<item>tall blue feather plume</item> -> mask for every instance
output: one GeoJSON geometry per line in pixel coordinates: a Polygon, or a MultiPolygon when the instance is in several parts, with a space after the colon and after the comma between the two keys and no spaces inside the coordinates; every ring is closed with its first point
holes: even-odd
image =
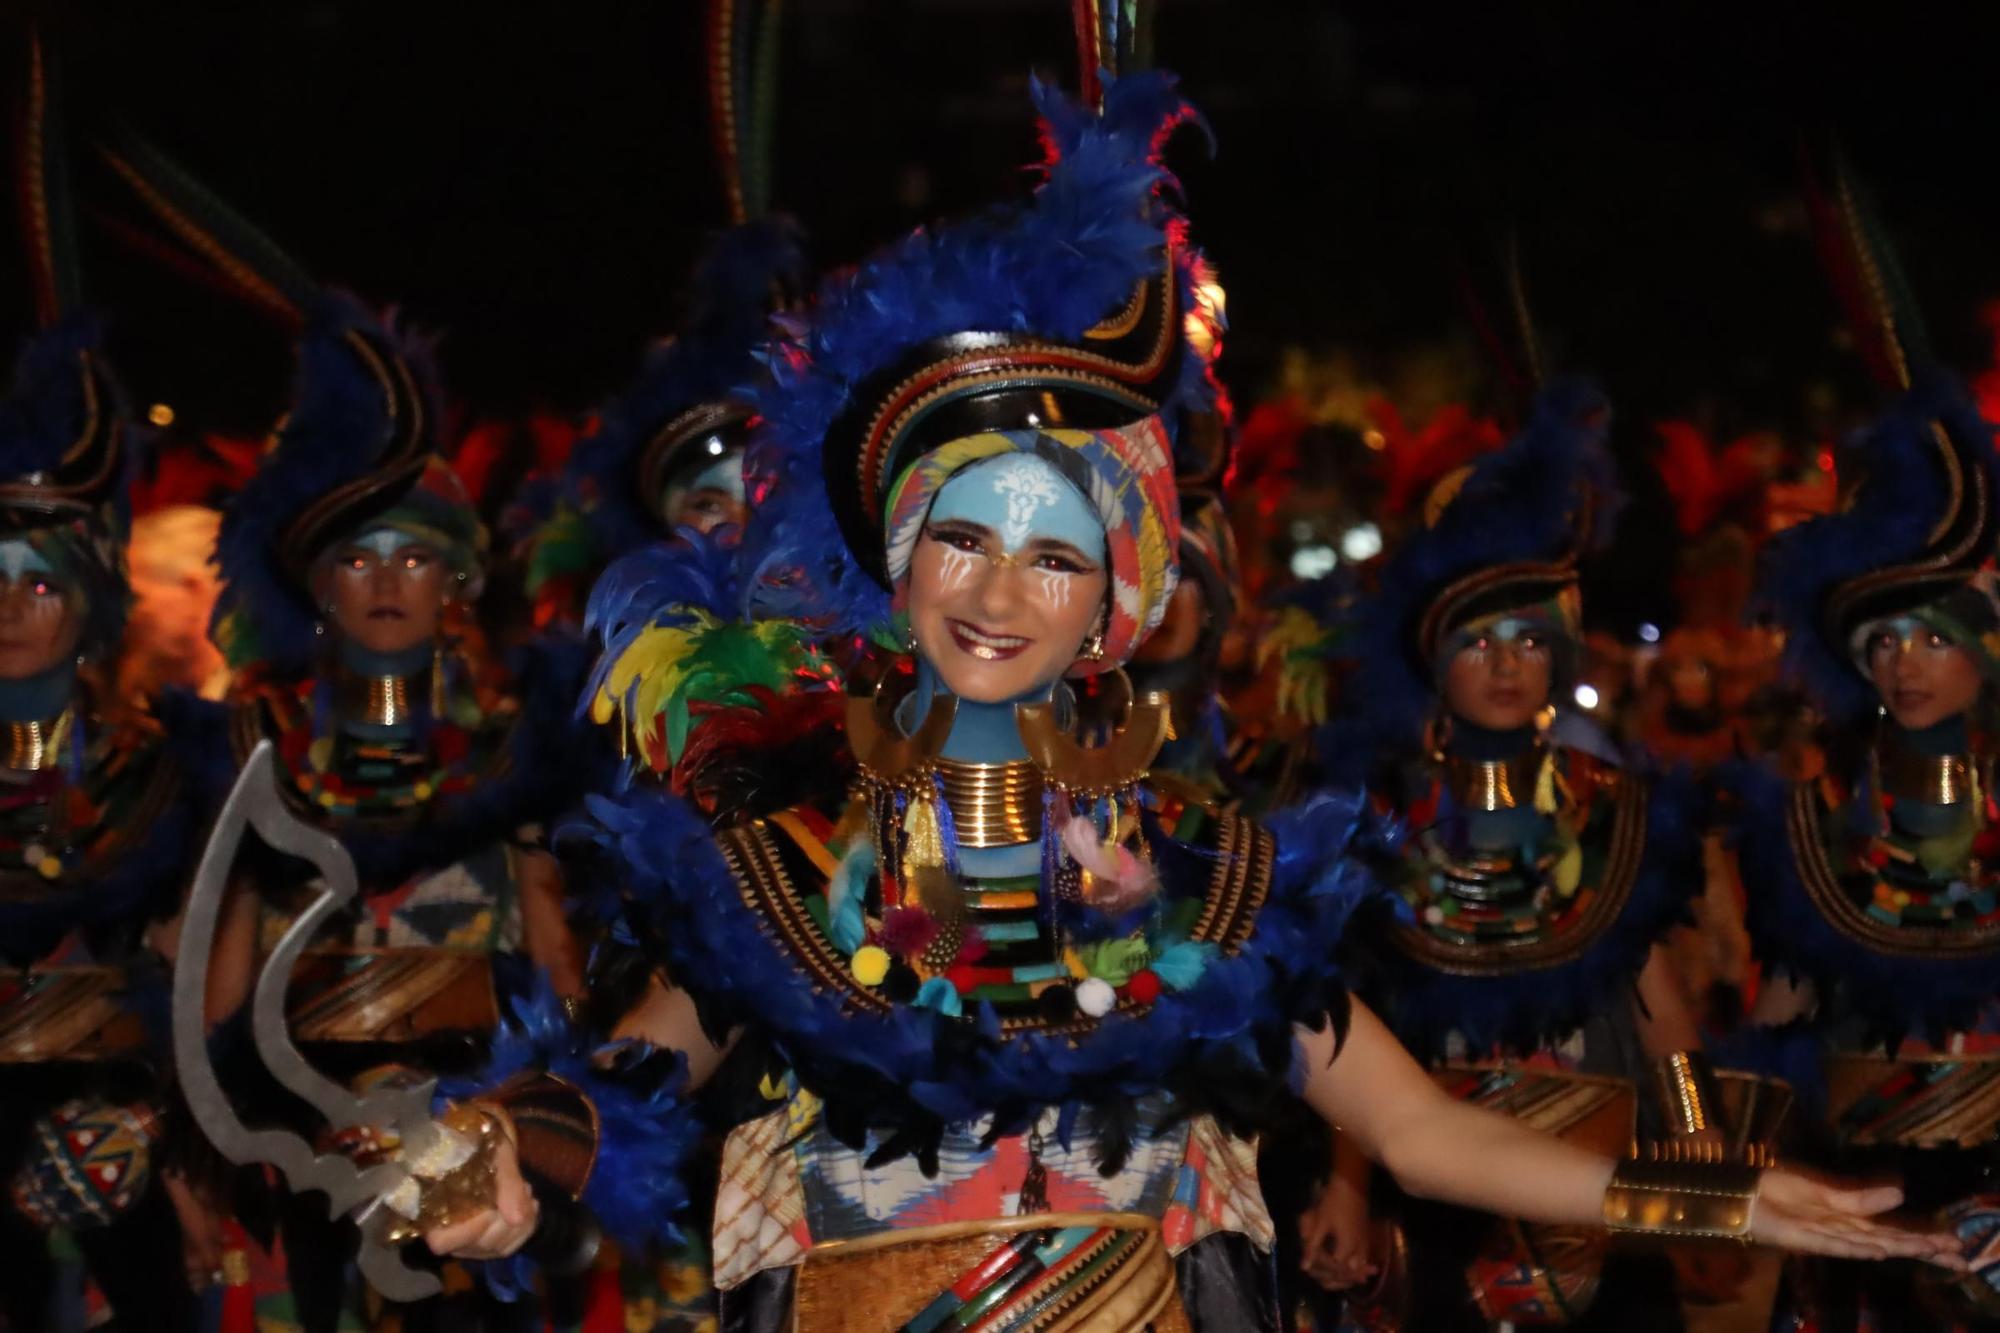
{"type": "Polygon", "coordinates": [[[968,330],[1033,333],[1059,340],[1078,339],[1156,269],[1177,218],[1156,196],[1174,183],[1156,156],[1160,137],[1194,115],[1167,74],[1149,71],[1108,84],[1103,117],[1094,116],[1039,81],[1033,91],[1052,154],[1042,183],[1028,203],[948,226],[919,230],[821,284],[808,323],[769,354],[769,376],[748,391],[767,427],[752,445],[749,467],[757,498],[745,535],[745,600],[750,611],[812,621],[838,633],[879,634],[888,619],[888,599],[852,562],[836,525],[826,521],[820,441],[861,382],[923,341],[968,330]]]}

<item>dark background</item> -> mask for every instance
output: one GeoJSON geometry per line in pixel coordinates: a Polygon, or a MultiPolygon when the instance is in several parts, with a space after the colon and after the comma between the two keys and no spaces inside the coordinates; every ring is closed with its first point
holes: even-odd
{"type": "MultiPolygon", "coordinates": [[[[1465,339],[1464,284],[1492,278],[1501,237],[1516,229],[1537,312],[1559,364],[1602,377],[1628,427],[1665,414],[1696,414],[1724,436],[1757,425],[1804,431],[1806,388],[1858,410],[1871,396],[1845,351],[1798,207],[1799,161],[1839,140],[1878,194],[1945,360],[1971,372],[1990,357],[1979,306],[2000,291],[2000,191],[1992,68],[2000,49],[2000,5],[1254,3],[1249,0],[1161,0],[1155,53],[1211,118],[1220,152],[1176,151],[1196,228],[1226,283],[1232,327],[1223,371],[1240,399],[1255,399],[1287,344],[1349,347],[1365,373],[1387,378],[1412,350],[1465,339]]],[[[667,328],[691,252],[723,216],[703,120],[699,3],[490,5],[311,3],[69,3],[41,16],[66,64],[74,138],[114,111],[169,149],[316,271],[439,331],[452,392],[477,415],[586,408],[630,374],[644,339],[667,328]]],[[[839,264],[913,225],[1025,189],[1035,147],[1025,89],[1029,71],[1073,79],[1068,5],[1056,0],[797,0],[785,7],[775,198],[808,226],[817,259],[839,264]]],[[[261,431],[281,405],[288,362],[282,336],[246,311],[137,257],[87,218],[87,277],[95,300],[113,314],[121,367],[141,401],[171,401],[185,427],[261,431]]],[[[83,173],[90,209],[137,218],[115,179],[83,173]]]]}
{"type": "MultiPolygon", "coordinates": [[[[1500,236],[1517,226],[1538,313],[1567,363],[1602,374],[1628,412],[1676,411],[1712,395],[1751,415],[1786,411],[1801,378],[1836,368],[1831,311],[1795,213],[1798,152],[1839,137],[1876,189],[1947,358],[1984,364],[1977,303],[2000,290],[2000,168],[1992,69],[2000,53],[2000,7],[1975,5],[1274,4],[1237,0],[1161,0],[1156,54],[1208,113],[1221,148],[1212,162],[1179,152],[1195,222],[1230,291],[1229,378],[1249,393],[1285,341],[1351,342],[1377,357],[1463,326],[1459,273],[1490,266],[1500,236]]],[[[69,3],[43,16],[66,61],[76,138],[113,107],[194,169],[315,270],[441,330],[453,390],[480,411],[583,406],[619,385],[644,338],[666,326],[690,251],[722,215],[701,117],[699,4],[304,3],[69,3]]],[[[1030,70],[1072,78],[1068,6],[1059,0],[795,0],[786,9],[776,198],[810,227],[819,259],[844,262],[907,227],[1020,189],[1034,149],[1024,85],[1030,70]]],[[[253,319],[123,256],[99,229],[86,232],[94,296],[116,314],[135,390],[251,421],[281,389],[284,359],[253,319]]],[[[127,209],[114,181],[85,176],[98,208],[127,209]]]]}

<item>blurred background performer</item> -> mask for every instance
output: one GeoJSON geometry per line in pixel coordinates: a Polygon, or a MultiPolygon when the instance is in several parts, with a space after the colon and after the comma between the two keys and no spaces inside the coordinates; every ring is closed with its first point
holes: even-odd
{"type": "MultiPolygon", "coordinates": [[[[292,401],[258,469],[223,519],[217,557],[223,581],[214,634],[235,675],[232,739],[239,760],[263,737],[275,740],[286,794],[301,815],[339,838],[357,864],[364,894],[351,913],[329,924],[292,979],[291,1033],[329,1073],[351,1080],[380,1077],[386,1065],[475,1080],[504,1016],[545,984],[574,1002],[582,993],[582,957],[566,921],[562,874],[539,833],[586,785],[595,751],[570,718],[583,666],[581,644],[547,636],[499,661],[486,651],[478,616],[487,538],[462,485],[444,460],[445,408],[429,346],[351,296],[323,288],[157,150],[127,132],[105,148],[107,160],[183,243],[250,302],[298,334],[298,369],[292,401]]],[[[209,975],[211,1018],[228,1019],[247,996],[261,958],[318,889],[303,865],[253,846],[241,859],[209,975]]],[[[286,1194],[278,1201],[287,1281],[299,1325],[332,1329],[350,1300],[352,1228],[328,1217],[319,1196],[286,1194]]],[[[527,1307],[485,1306],[463,1283],[440,1302],[470,1307],[449,1318],[530,1319],[527,1307]]],[[[321,1132],[272,1087],[257,1111],[321,1132]]],[[[402,1311],[404,1322],[448,1317],[440,1309],[402,1311]]],[[[366,1155],[381,1145],[340,1141],[341,1149],[366,1155]]]]}
{"type": "Polygon", "coordinates": [[[138,435],[102,352],[100,322],[82,308],[61,106],[53,61],[32,36],[16,56],[15,189],[29,266],[35,331],[18,356],[0,415],[0,855],[0,1247],[0,1312],[15,1330],[80,1326],[85,1316],[79,1276],[58,1269],[56,1251],[80,1251],[101,1310],[120,1329],[190,1329],[196,1317],[196,1292],[219,1280],[220,1247],[202,1196],[214,1185],[174,1109],[161,1019],[174,943],[173,918],[198,845],[202,759],[220,734],[219,716],[195,700],[129,698],[114,687],[130,599],[124,560],[138,435]]]}
{"type": "Polygon", "coordinates": [[[1770,975],[1751,1018],[1765,1027],[1758,1046],[1805,1090],[1818,1122],[1808,1139],[1830,1162],[1902,1174],[1914,1202],[1957,1230],[1975,1273],[1956,1283],[1822,1265],[1805,1270],[1796,1304],[1821,1327],[1948,1327],[2000,1317],[1990,1238],[2000,1231],[2000,1193],[1993,1188],[2000,1031],[2000,811],[1994,806],[1993,701],[2000,670],[2000,605],[1994,583],[2000,476],[1994,431],[1962,384],[1935,364],[1893,254],[1856,181],[1842,166],[1831,197],[1817,196],[1824,253],[1870,371],[1897,397],[1843,452],[1841,471],[1860,474],[1840,510],[1781,532],[1765,549],[1761,598],[1787,631],[1787,665],[1803,678],[1826,725],[1806,780],[1790,784],[1772,767],[1741,767],[1730,776],[1752,942],[1770,975]]]}

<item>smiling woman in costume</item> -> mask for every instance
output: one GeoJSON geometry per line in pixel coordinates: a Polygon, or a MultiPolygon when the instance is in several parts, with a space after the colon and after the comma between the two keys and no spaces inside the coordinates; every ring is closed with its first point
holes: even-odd
{"type": "MultiPolygon", "coordinates": [[[[1633,1220],[1679,1189],[1721,1189],[1698,1213],[1716,1231],[1864,1253],[1927,1254],[1935,1244],[1863,1221],[1895,1194],[1843,1195],[1783,1174],[1639,1175],[1444,1096],[1359,1005],[1351,1011],[1327,962],[1366,879],[1349,846],[1371,835],[1356,800],[1329,795],[1265,827],[1153,793],[1143,779],[1166,730],[1162,704],[1120,689],[1121,668],[1173,592],[1179,519],[1162,414],[1181,387],[1185,252],[1152,145],[1190,112],[1164,77],[1135,76],[1109,87],[1101,119],[1039,93],[1055,160],[1031,205],[962,226],[918,233],[823,287],[811,323],[759,403],[790,485],[824,484],[845,543],[805,559],[851,561],[878,577],[909,627],[906,655],[848,682],[852,786],[716,829],[664,789],[641,789],[593,807],[624,878],[626,927],[659,969],[623,1031],[686,1051],[698,1080],[724,1056],[757,1055],[769,1108],[729,1135],[715,1213],[715,1259],[725,1329],[884,1329],[985,1321],[983,1328],[1277,1328],[1267,1261],[1273,1232],[1257,1191],[1249,1136],[1274,1101],[1296,1093],[1343,1124],[1413,1190],[1563,1221],[1633,1220]]],[[[620,691],[629,726],[650,737],[682,684],[679,673],[620,691]]],[[[477,1218],[431,1243],[481,1253],[522,1243],[528,1230],[477,1218]]],[[[642,624],[612,652],[653,642],[642,624]]]]}

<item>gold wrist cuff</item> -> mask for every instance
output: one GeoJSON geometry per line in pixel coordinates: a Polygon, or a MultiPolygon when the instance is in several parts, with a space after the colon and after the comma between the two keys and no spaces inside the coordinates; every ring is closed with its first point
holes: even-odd
{"type": "Polygon", "coordinates": [[[1719,1162],[1643,1161],[1629,1159],[1619,1163],[1603,1197],[1602,1220],[1610,1231],[1668,1237],[1749,1239],[1752,1212],[1763,1170],[1755,1166],[1719,1162]]]}
{"type": "Polygon", "coordinates": [[[1726,1128],[1722,1122],[1723,1106],[1712,1066],[1705,1055],[1697,1051],[1678,1051],[1666,1057],[1655,1066],[1655,1078],[1668,1133],[1672,1137],[1691,1137],[1712,1132],[1724,1132],[1726,1128]]]}

